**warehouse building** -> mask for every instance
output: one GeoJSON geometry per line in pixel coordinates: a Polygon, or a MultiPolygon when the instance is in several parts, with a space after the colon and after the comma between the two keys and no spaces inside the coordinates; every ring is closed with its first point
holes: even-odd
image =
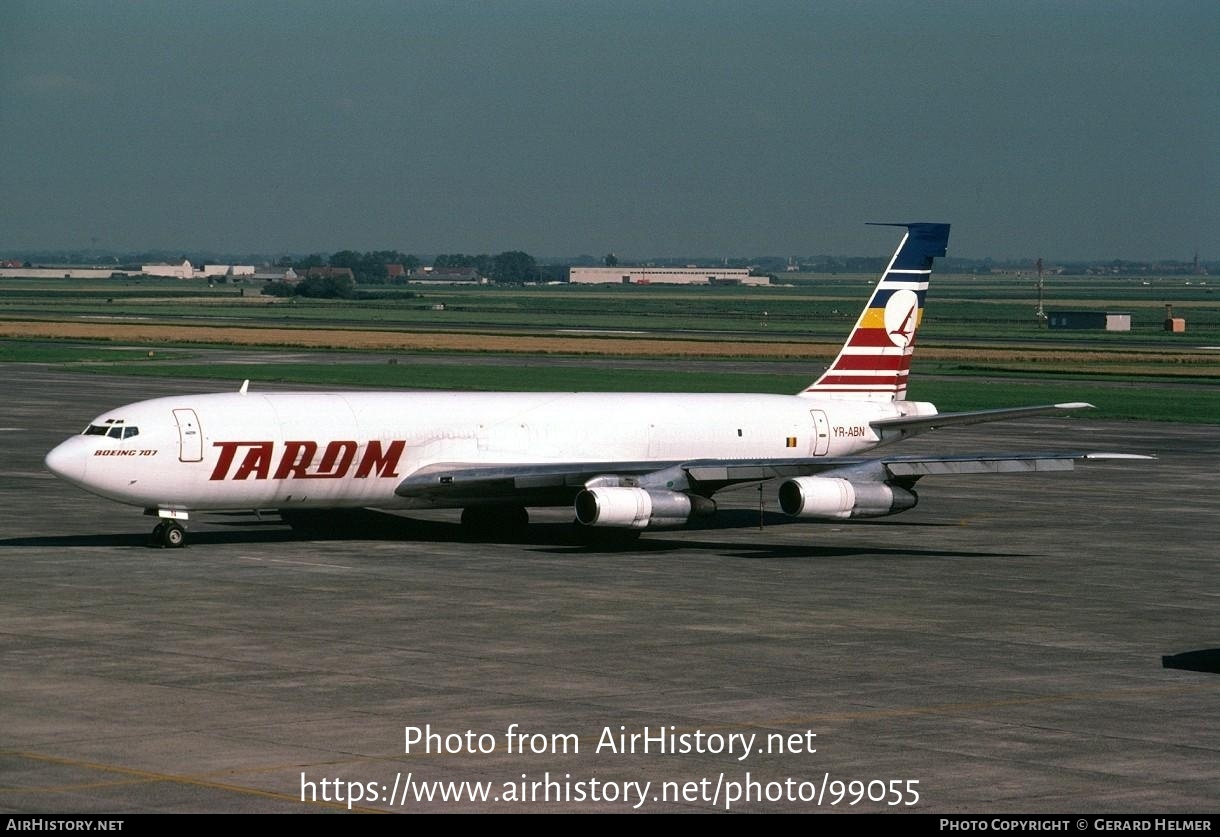
{"type": "Polygon", "coordinates": [[[0,268],[0,278],[51,279],[107,279],[119,276],[133,275],[128,271],[106,268],[88,268],[69,266],[62,267],[11,267],[0,268]]]}
{"type": "Polygon", "coordinates": [[[1115,331],[1131,331],[1131,313],[1124,313],[1089,311],[1066,311],[1062,312],[1048,312],[1048,326],[1053,329],[1085,329],[1115,331]]]}
{"type": "Polygon", "coordinates": [[[768,285],[771,279],[767,276],[752,276],[748,268],[661,267],[639,267],[618,266],[614,267],[570,267],[569,272],[569,282],[575,284],[713,284],[736,285],[768,285]]]}

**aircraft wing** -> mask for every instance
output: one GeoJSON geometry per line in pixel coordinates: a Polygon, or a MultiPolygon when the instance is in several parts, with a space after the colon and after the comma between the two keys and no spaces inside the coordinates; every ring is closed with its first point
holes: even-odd
{"type": "Polygon", "coordinates": [[[833,457],[657,462],[598,462],[495,464],[438,463],[420,469],[402,480],[394,492],[401,497],[441,503],[512,501],[523,504],[566,501],[592,485],[623,485],[691,492],[706,496],[734,484],[800,476],[827,475],[865,482],[910,481],[929,475],[956,474],[1011,473],[1072,470],[1076,461],[1112,459],[1152,459],[1144,455],[1095,452],[1021,452],[933,456],[833,457]]]}
{"type": "Polygon", "coordinates": [[[1102,452],[1045,452],[1041,453],[986,454],[936,457],[897,457],[881,460],[887,472],[894,477],[919,477],[928,475],[947,474],[1015,473],[1025,472],[1073,470],[1075,461],[1118,460],[1150,460],[1156,457],[1146,455],[1102,452]]]}
{"type": "Polygon", "coordinates": [[[724,487],[731,484],[771,479],[818,475],[848,479],[855,482],[885,482],[895,480],[913,483],[924,475],[1018,473],[1073,470],[1075,462],[1085,460],[1124,459],[1150,459],[1155,457],[1132,454],[1093,452],[1014,452],[926,456],[892,456],[833,459],[819,458],[787,460],[764,460],[748,463],[691,463],[682,467],[696,485],[724,487]]]}

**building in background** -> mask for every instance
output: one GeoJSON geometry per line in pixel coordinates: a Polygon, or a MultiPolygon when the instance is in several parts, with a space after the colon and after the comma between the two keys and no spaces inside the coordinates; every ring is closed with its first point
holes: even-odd
{"type": "Polygon", "coordinates": [[[573,284],[684,284],[740,285],[768,285],[771,277],[751,275],[749,268],[662,267],[636,267],[619,265],[612,267],[573,267],[569,269],[569,282],[573,284]]]}
{"type": "Polygon", "coordinates": [[[1048,313],[1048,324],[1051,329],[1086,329],[1116,331],[1131,331],[1131,313],[1087,311],[1065,311],[1055,312],[1048,313]]]}
{"type": "Polygon", "coordinates": [[[188,259],[179,264],[149,264],[141,266],[141,272],[145,275],[171,278],[188,279],[196,277],[195,270],[188,259]]]}

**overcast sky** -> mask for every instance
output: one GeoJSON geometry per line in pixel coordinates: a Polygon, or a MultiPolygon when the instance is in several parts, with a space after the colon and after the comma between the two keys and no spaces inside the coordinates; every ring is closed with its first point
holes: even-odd
{"type": "Polygon", "coordinates": [[[885,254],[893,233],[863,225],[868,221],[948,221],[954,225],[949,254],[963,257],[1130,258],[1220,259],[1220,2],[781,2],[510,0],[503,2],[75,2],[0,0],[0,250],[85,247],[267,253],[386,249],[432,253],[525,250],[537,256],[616,253],[627,255],[885,254]]]}

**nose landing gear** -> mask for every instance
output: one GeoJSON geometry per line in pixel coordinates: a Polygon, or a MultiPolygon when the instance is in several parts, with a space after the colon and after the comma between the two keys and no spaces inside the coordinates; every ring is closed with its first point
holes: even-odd
{"type": "Polygon", "coordinates": [[[154,529],[151,535],[151,545],[166,548],[182,548],[185,543],[185,530],[178,522],[171,520],[163,520],[154,529]]]}

